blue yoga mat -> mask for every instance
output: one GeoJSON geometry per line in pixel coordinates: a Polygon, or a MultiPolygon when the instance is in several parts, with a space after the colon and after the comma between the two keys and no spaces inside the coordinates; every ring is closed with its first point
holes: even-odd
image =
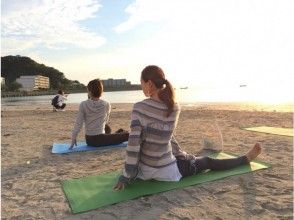
{"type": "Polygon", "coordinates": [[[52,149],[52,153],[57,154],[69,153],[86,151],[90,151],[101,150],[117,148],[122,148],[127,146],[127,142],[124,142],[120,144],[116,145],[105,146],[97,147],[87,146],[86,142],[77,142],[77,146],[74,146],[74,148],[70,150],[69,151],[70,144],[68,143],[54,143],[52,149]]]}

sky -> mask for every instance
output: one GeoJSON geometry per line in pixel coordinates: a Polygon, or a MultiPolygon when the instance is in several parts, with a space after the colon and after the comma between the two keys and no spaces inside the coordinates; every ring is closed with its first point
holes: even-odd
{"type": "Polygon", "coordinates": [[[292,76],[294,72],[294,25],[293,0],[193,0],[69,0],[1,0],[1,56],[12,55],[28,56],[38,62],[55,68],[63,72],[68,79],[77,80],[85,84],[90,80],[96,78],[125,78],[133,83],[139,83],[141,70],[147,65],[158,65],[164,70],[167,79],[177,86],[237,86],[244,84],[282,90],[292,87],[292,76]]]}

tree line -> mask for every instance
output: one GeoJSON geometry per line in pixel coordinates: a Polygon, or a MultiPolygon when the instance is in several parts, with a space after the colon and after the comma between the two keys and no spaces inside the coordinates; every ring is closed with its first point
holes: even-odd
{"type": "Polygon", "coordinates": [[[49,67],[43,64],[40,64],[28,57],[22,56],[16,55],[18,56],[7,56],[1,57],[1,77],[5,77],[5,84],[0,87],[4,90],[11,91],[19,90],[20,86],[16,81],[17,78],[24,75],[42,75],[48,77],[50,82],[50,89],[80,90],[85,88],[85,85],[76,80],[70,80],[65,77],[63,73],[53,67],[49,67]]]}

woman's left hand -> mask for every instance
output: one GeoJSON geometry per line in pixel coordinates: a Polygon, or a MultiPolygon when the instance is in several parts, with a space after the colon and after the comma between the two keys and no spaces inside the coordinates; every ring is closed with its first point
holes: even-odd
{"type": "Polygon", "coordinates": [[[125,184],[119,181],[117,183],[113,188],[115,190],[123,190],[125,188],[125,184]]]}

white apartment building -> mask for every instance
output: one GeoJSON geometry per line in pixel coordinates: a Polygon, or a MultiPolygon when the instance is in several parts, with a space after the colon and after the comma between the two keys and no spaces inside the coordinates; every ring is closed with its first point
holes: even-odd
{"type": "Polygon", "coordinates": [[[20,90],[27,91],[31,91],[41,89],[48,89],[50,86],[49,78],[41,75],[34,75],[30,76],[21,76],[15,80],[22,85],[22,89],[21,87],[20,90]]]}
{"type": "Polygon", "coordinates": [[[122,87],[127,85],[129,83],[125,80],[127,79],[114,79],[110,78],[106,80],[102,80],[103,86],[106,87],[122,87]]]}

